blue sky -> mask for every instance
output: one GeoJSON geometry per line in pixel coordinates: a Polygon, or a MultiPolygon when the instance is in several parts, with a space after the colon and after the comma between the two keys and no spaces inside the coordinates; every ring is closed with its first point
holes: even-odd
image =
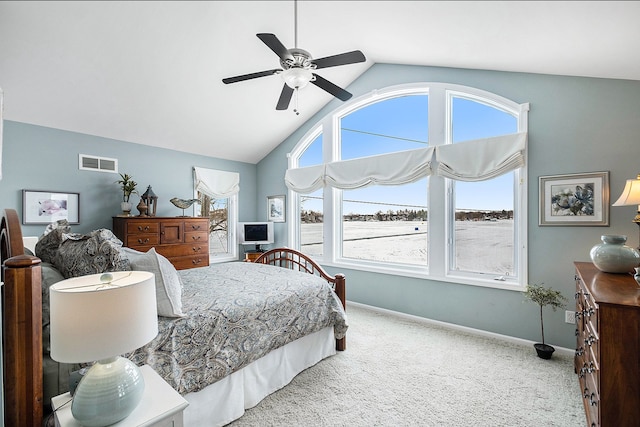
{"type": "MultiPolygon", "coordinates": [[[[352,113],[342,120],[342,159],[347,159],[390,152],[420,148],[428,146],[428,100],[426,95],[412,95],[387,100],[370,105],[352,113]]],[[[427,178],[401,187],[372,186],[362,189],[343,192],[344,200],[364,201],[368,203],[345,202],[343,213],[374,213],[378,211],[427,208],[427,178]]],[[[517,122],[513,116],[489,106],[461,98],[455,98],[453,105],[453,143],[457,142],[517,132],[517,122]]],[[[456,183],[456,206],[463,209],[492,210],[513,209],[513,196],[512,192],[513,172],[494,179],[478,183],[456,183]]],[[[321,163],[321,135],[305,153],[300,162],[300,167],[321,163]]],[[[322,210],[318,200],[309,200],[304,203],[304,209],[322,210]]],[[[309,196],[320,198],[321,190],[309,196]]]]}

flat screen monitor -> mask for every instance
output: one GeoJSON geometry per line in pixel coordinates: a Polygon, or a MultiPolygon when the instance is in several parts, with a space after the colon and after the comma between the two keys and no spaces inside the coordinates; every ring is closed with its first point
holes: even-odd
{"type": "Polygon", "coordinates": [[[239,224],[239,242],[244,245],[255,244],[255,251],[262,251],[259,245],[268,244],[272,244],[274,240],[273,222],[245,222],[239,224]]]}

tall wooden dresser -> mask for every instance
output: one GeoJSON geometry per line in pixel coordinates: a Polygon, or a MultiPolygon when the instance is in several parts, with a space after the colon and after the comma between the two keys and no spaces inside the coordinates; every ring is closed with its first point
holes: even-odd
{"type": "Polygon", "coordinates": [[[576,262],[576,326],[577,345],[575,357],[575,370],[578,376],[588,426],[637,426],[640,422],[640,287],[631,274],[614,274],[601,272],[590,262],[576,262]]]}
{"type": "Polygon", "coordinates": [[[124,246],[140,251],[145,252],[154,247],[157,252],[165,257],[173,264],[176,269],[185,269],[209,265],[209,222],[207,218],[189,217],[113,217],[113,232],[123,242],[124,246]]]}

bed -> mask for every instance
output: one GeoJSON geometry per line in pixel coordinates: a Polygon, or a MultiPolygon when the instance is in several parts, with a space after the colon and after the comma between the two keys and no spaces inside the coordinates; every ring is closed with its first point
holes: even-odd
{"type": "MultiPolygon", "coordinates": [[[[183,316],[168,318],[159,316],[159,335],[151,343],[127,356],[139,364],[149,364],[191,404],[185,411],[185,426],[224,425],[238,418],[266,396],[289,383],[299,372],[346,348],[345,277],[340,274],[330,276],[310,258],[294,250],[281,248],[266,252],[253,263],[238,262],[180,271],[180,277],[183,283],[183,316]],[[301,288],[309,288],[324,311],[313,309],[310,302],[296,303],[297,283],[306,283],[307,278],[312,280],[301,288]],[[275,318],[256,311],[258,306],[266,305],[253,297],[264,291],[276,309],[275,318]],[[195,319],[209,316],[223,327],[223,332],[195,325],[195,319]],[[199,343],[187,355],[175,353],[188,341],[199,343]],[[222,314],[204,314],[213,306],[224,307],[222,314]],[[221,343],[236,340],[236,347],[225,350],[221,343]],[[251,307],[247,312],[237,311],[238,306],[251,307]],[[250,329],[238,329],[240,324],[248,324],[250,329]],[[300,322],[301,318],[311,318],[313,322],[300,322]],[[275,272],[275,280],[266,278],[275,272]]],[[[44,393],[43,388],[43,353],[42,308],[42,263],[39,258],[25,254],[18,216],[14,210],[6,209],[3,214],[0,232],[3,267],[3,344],[5,415],[5,425],[40,425],[43,414],[44,393]]]]}

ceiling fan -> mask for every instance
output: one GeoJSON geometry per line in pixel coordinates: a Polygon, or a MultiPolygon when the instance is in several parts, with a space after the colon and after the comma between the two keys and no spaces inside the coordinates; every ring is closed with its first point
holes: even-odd
{"type": "MultiPolygon", "coordinates": [[[[294,3],[295,25],[294,43],[296,47],[287,49],[274,34],[266,33],[260,33],[256,36],[269,47],[280,59],[280,68],[257,72],[223,79],[223,83],[228,84],[278,74],[282,77],[285,82],[275,110],[287,110],[294,92],[311,83],[343,101],[350,99],[352,94],[320,76],[314,72],[315,70],[337,66],[362,62],[366,60],[364,54],[358,50],[321,58],[315,60],[307,51],[297,48],[297,3],[294,3]]],[[[298,114],[297,108],[293,110],[298,114]]]]}

